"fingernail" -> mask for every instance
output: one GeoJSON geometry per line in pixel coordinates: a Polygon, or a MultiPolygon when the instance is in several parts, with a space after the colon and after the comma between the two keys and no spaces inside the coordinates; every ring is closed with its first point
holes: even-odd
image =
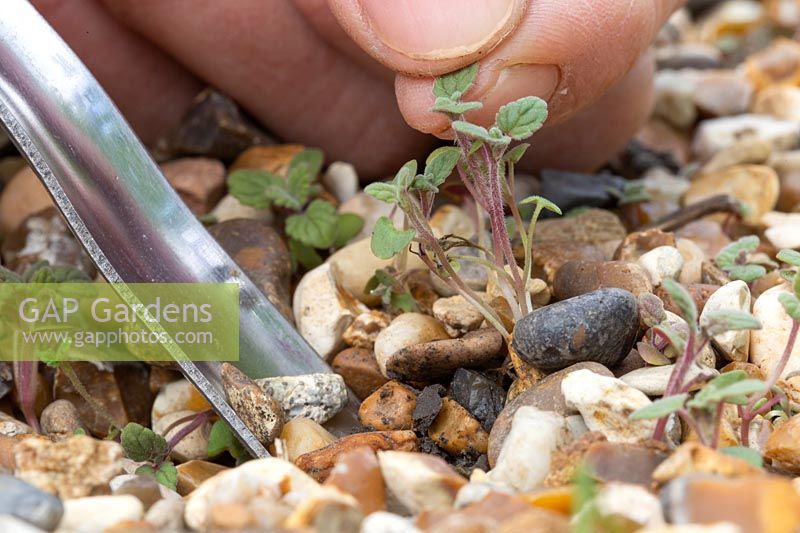
{"type": "Polygon", "coordinates": [[[493,42],[500,32],[505,31],[514,14],[517,0],[360,0],[367,20],[379,39],[390,48],[414,58],[423,59],[443,59],[467,55],[493,42]]]}
{"type": "Polygon", "coordinates": [[[483,109],[494,110],[511,101],[527,96],[536,96],[548,101],[552,97],[560,82],[560,70],[556,65],[526,64],[505,67],[499,74],[493,87],[484,93],[480,99],[483,103],[483,109]]]}

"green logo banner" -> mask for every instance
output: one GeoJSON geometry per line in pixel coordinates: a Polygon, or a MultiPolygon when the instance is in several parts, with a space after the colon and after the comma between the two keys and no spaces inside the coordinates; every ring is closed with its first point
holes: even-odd
{"type": "Polygon", "coordinates": [[[239,286],[234,283],[147,283],[125,284],[90,283],[0,283],[0,361],[42,361],[53,363],[60,361],[172,361],[180,358],[196,361],[237,361],[239,356],[239,286]]]}

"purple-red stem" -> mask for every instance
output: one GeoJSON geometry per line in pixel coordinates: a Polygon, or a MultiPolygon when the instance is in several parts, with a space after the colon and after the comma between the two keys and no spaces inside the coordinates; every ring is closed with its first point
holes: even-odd
{"type": "Polygon", "coordinates": [[[40,433],[41,429],[35,411],[35,402],[38,383],[38,362],[30,361],[14,361],[13,366],[14,376],[20,403],[20,408],[28,424],[33,428],[35,432],[40,433]]]}
{"type": "MultiPolygon", "coordinates": [[[[705,343],[700,346],[700,350],[695,350],[696,338],[696,333],[690,328],[689,335],[683,352],[680,356],[673,371],[670,376],[664,396],[665,398],[674,395],[677,391],[681,389],[687,373],[697,354],[701,350],[705,343]]],[[[658,420],[653,436],[653,440],[662,440],[668,419],[668,417],[663,417],[658,420]]]]}
{"type": "Polygon", "coordinates": [[[165,457],[166,458],[180,441],[190,434],[199,427],[208,422],[214,413],[213,410],[207,410],[197,414],[192,417],[190,422],[178,430],[169,440],[167,450],[165,457]]]}

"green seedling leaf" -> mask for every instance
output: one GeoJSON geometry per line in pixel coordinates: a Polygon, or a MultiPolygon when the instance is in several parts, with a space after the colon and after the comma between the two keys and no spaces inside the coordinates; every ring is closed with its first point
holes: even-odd
{"type": "Polygon", "coordinates": [[[157,463],[162,460],[166,454],[168,449],[168,445],[165,439],[150,429],[136,423],[129,423],[122,429],[121,440],[121,444],[125,453],[126,457],[136,462],[145,462],[157,463]]]}
{"type": "Polygon", "coordinates": [[[16,273],[4,267],[0,266],[0,282],[13,283],[19,283],[23,281],[22,277],[16,273]]]}
{"type": "Polygon", "coordinates": [[[335,207],[327,201],[317,199],[312,202],[302,214],[292,215],[286,219],[286,233],[292,238],[314,248],[323,249],[333,246],[336,233],[336,224],[338,216],[335,207]]]}
{"type": "Polygon", "coordinates": [[[765,275],[767,271],[766,268],[761,265],[755,264],[749,264],[745,265],[733,265],[724,269],[732,280],[741,280],[747,283],[751,282],[765,275]]]}
{"type": "Polygon", "coordinates": [[[715,386],[711,387],[707,386],[691,400],[687,403],[690,407],[702,409],[708,408],[721,402],[725,402],[738,405],[745,405],[748,401],[748,395],[759,392],[763,392],[766,386],[762,381],[754,379],[743,379],[725,386],[715,386]]]}
{"type": "Polygon", "coordinates": [[[701,328],[706,331],[709,336],[715,336],[728,331],[751,330],[756,330],[761,329],[762,325],[758,319],[748,312],[729,309],[723,310],[708,311],[701,316],[700,321],[701,328]]]}
{"type": "Polygon", "coordinates": [[[441,185],[452,172],[456,165],[461,155],[459,148],[447,146],[438,148],[429,155],[426,161],[424,176],[430,178],[433,186],[437,187],[441,185]]]}
{"type": "Polygon", "coordinates": [[[714,398],[714,394],[718,391],[732,384],[745,380],[747,376],[746,372],[739,370],[723,373],[707,383],[695,396],[687,405],[694,408],[703,409],[717,402],[714,398]]]}
{"type": "Polygon", "coordinates": [[[365,187],[364,192],[381,201],[387,203],[392,204],[397,202],[397,188],[394,184],[379,182],[369,184],[365,187]]]}
{"type": "Polygon", "coordinates": [[[288,239],[288,245],[293,265],[293,270],[297,270],[297,264],[298,264],[309,270],[315,268],[323,263],[323,259],[315,249],[294,239],[288,239]]]}
{"type": "Polygon", "coordinates": [[[541,196],[533,195],[526,198],[519,202],[520,205],[534,204],[542,209],[546,209],[559,215],[563,215],[561,209],[555,204],[549,200],[541,196]]]}
{"type": "Polygon", "coordinates": [[[407,247],[413,239],[415,235],[414,229],[404,230],[400,230],[396,229],[390,219],[383,215],[376,223],[373,230],[371,244],[371,249],[374,255],[382,259],[389,259],[407,247]]]}
{"type": "Polygon", "coordinates": [[[794,250],[788,249],[783,249],[776,255],[777,259],[785,263],[789,264],[793,266],[800,267],[800,252],[794,250]]]}
{"type": "Polygon", "coordinates": [[[353,213],[344,213],[339,215],[336,225],[336,231],[334,241],[334,247],[338,248],[342,247],[362,230],[364,225],[364,221],[362,217],[353,213]]]}
{"type": "Polygon", "coordinates": [[[749,252],[755,251],[761,242],[758,237],[754,235],[749,236],[743,237],[732,243],[726,246],[719,252],[715,258],[715,262],[720,268],[724,269],[741,263],[741,258],[749,252]]]}
{"type": "Polygon", "coordinates": [[[248,459],[249,455],[226,422],[222,420],[217,420],[212,426],[209,433],[207,453],[209,457],[215,457],[226,451],[236,460],[237,465],[242,463],[248,459]]]}
{"type": "Polygon", "coordinates": [[[164,461],[157,469],[153,466],[148,464],[142,465],[135,470],[135,474],[142,476],[153,477],[160,484],[172,490],[177,489],[177,470],[174,464],[170,461],[164,461]]]}
{"type": "Polygon", "coordinates": [[[73,436],[84,436],[86,435],[86,431],[82,428],[78,428],[73,431],[73,436]]]}
{"type": "Polygon", "coordinates": [[[497,139],[490,134],[489,130],[483,127],[464,121],[457,120],[452,122],[452,128],[457,132],[462,133],[475,140],[479,140],[484,142],[493,143],[497,142],[497,139]]]}
{"type": "Polygon", "coordinates": [[[289,169],[291,171],[295,169],[302,169],[304,173],[308,175],[312,181],[314,180],[321,170],[325,156],[321,150],[314,148],[307,148],[295,155],[290,162],[289,169]]]}
{"type": "Polygon", "coordinates": [[[467,92],[474,82],[478,71],[478,64],[476,63],[459,70],[436,78],[433,88],[433,94],[437,97],[443,97],[458,101],[463,94],[467,92]]]}
{"type": "Polygon", "coordinates": [[[505,105],[500,108],[496,116],[496,125],[503,132],[516,140],[522,140],[528,137],[541,128],[548,115],[547,106],[546,102],[538,97],[528,96],[505,105]]]}
{"type": "MultiPolygon", "coordinates": [[[[311,193],[311,185],[317,174],[309,173],[307,165],[301,165],[289,169],[287,176],[286,189],[288,196],[292,198],[291,205],[288,204],[284,206],[295,209],[299,209],[298,205],[303,206],[307,201],[311,193]]],[[[278,205],[283,205],[279,202],[285,203],[283,199],[277,199],[273,201],[278,205]]]]}
{"type": "Polygon", "coordinates": [[[792,284],[794,284],[796,277],[796,272],[792,270],[782,270],[779,272],[781,277],[788,282],[792,284]]]}
{"type": "Polygon", "coordinates": [[[758,468],[763,468],[763,458],[756,450],[742,446],[731,447],[721,448],[719,451],[724,454],[741,459],[758,468]]]}
{"type": "Polygon", "coordinates": [[[302,208],[302,203],[289,192],[287,182],[277,175],[261,170],[248,170],[237,170],[229,176],[228,181],[229,192],[243,204],[260,209],[269,207],[273,204],[292,209],[298,209],[302,208]]]}
{"type": "Polygon", "coordinates": [[[435,101],[434,106],[430,108],[430,111],[448,113],[458,115],[462,114],[475,109],[479,109],[482,107],[482,103],[478,102],[459,102],[447,97],[437,97],[435,101]]]}
{"type": "Polygon", "coordinates": [[[479,140],[473,140],[471,144],[469,149],[468,154],[471,155],[475,154],[483,145],[483,141],[479,140]]]}
{"type": "Polygon", "coordinates": [[[389,304],[390,308],[403,311],[404,312],[413,312],[418,310],[416,301],[411,293],[407,290],[400,293],[392,291],[390,294],[390,299],[389,304]]]}
{"type": "Polygon", "coordinates": [[[509,150],[504,154],[503,159],[507,162],[515,164],[519,162],[524,155],[527,150],[531,145],[527,143],[522,143],[509,150]]]}
{"type": "Polygon", "coordinates": [[[595,501],[599,491],[598,487],[590,468],[584,464],[578,467],[575,475],[574,484],[574,493],[572,501],[572,505],[573,525],[571,529],[574,533],[594,533],[602,530],[600,517],[595,501]]]}
{"type": "Polygon", "coordinates": [[[800,299],[797,295],[785,293],[781,293],[778,297],[779,302],[781,303],[787,313],[793,320],[800,321],[800,299]]]}
{"type": "Polygon", "coordinates": [[[683,407],[689,395],[686,393],[671,396],[654,401],[653,403],[637,410],[629,416],[631,420],[638,420],[662,418],[675,412],[683,407]]]}
{"type": "Polygon", "coordinates": [[[395,176],[392,183],[394,184],[397,191],[404,191],[409,189],[415,179],[417,171],[417,164],[416,160],[410,160],[404,164],[395,176]]]}
{"type": "Polygon", "coordinates": [[[697,312],[695,302],[684,287],[673,279],[667,278],[662,282],[662,286],[667,292],[674,303],[679,308],[684,319],[693,331],[697,331],[697,312]]]}

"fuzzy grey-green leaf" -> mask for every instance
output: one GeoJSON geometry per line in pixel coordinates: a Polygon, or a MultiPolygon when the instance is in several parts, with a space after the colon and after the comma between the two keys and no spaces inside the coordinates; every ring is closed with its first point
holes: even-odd
{"type": "Polygon", "coordinates": [[[682,285],[669,278],[665,278],[662,283],[662,286],[667,292],[674,303],[680,309],[684,319],[692,330],[697,330],[697,310],[693,299],[682,285]]]}
{"type": "Polygon", "coordinates": [[[800,252],[794,250],[788,249],[783,249],[776,255],[777,259],[790,265],[800,267],[800,252]]]}
{"type": "Polygon", "coordinates": [[[382,259],[389,259],[407,247],[415,236],[414,230],[400,230],[396,229],[390,219],[385,216],[378,218],[373,230],[371,242],[371,249],[374,255],[382,259]]]}
{"type": "Polygon", "coordinates": [[[557,214],[561,215],[562,213],[561,209],[555,204],[549,200],[541,196],[534,195],[525,198],[518,203],[522,205],[534,204],[542,209],[546,209],[557,214]]]}
{"type": "Polygon", "coordinates": [[[486,128],[464,121],[453,121],[451,126],[455,130],[468,136],[473,139],[480,140],[486,142],[493,143],[497,141],[494,139],[486,128]]]}
{"type": "Polygon", "coordinates": [[[661,418],[677,411],[683,407],[688,397],[687,393],[675,395],[666,397],[655,401],[651,404],[637,410],[630,415],[630,420],[637,420],[661,418]]]}
{"type": "Polygon", "coordinates": [[[800,298],[793,294],[783,293],[778,296],[779,303],[780,302],[787,313],[793,320],[800,321],[800,298]]]}
{"type": "Polygon", "coordinates": [[[758,319],[748,312],[730,309],[718,309],[720,310],[708,311],[701,316],[700,326],[712,337],[728,331],[749,330],[754,330],[761,329],[762,325],[758,319]]]}
{"type": "Polygon", "coordinates": [[[759,238],[753,235],[743,237],[732,243],[724,247],[715,257],[715,261],[718,266],[723,269],[735,265],[739,256],[743,253],[752,252],[759,246],[760,242],[759,238]]]}
{"type": "Polygon", "coordinates": [[[380,182],[369,183],[364,189],[364,192],[373,197],[383,202],[392,204],[397,202],[397,188],[395,184],[380,182]]]}
{"type": "Polygon", "coordinates": [[[146,461],[153,462],[160,460],[166,452],[168,447],[167,443],[165,439],[148,428],[136,423],[129,423],[122,429],[121,436],[121,444],[126,456],[130,459],[136,462],[142,462],[146,461]]]}
{"type": "Polygon", "coordinates": [[[396,174],[392,182],[398,191],[404,191],[408,189],[416,176],[417,168],[417,160],[408,160],[399,170],[396,174]]]}
{"type": "Polygon", "coordinates": [[[334,205],[322,200],[314,200],[302,214],[292,215],[286,219],[286,232],[290,237],[315,248],[327,248],[333,246],[336,233],[337,214],[334,205]]]}
{"type": "Polygon", "coordinates": [[[432,184],[437,187],[443,183],[452,172],[459,159],[461,154],[459,149],[455,147],[448,146],[438,148],[429,155],[426,161],[426,165],[424,174],[432,179],[432,184]]]}
{"type": "Polygon", "coordinates": [[[437,97],[446,97],[456,101],[471,87],[477,75],[479,65],[475,63],[456,71],[436,78],[433,88],[433,94],[437,97]]]}
{"type": "Polygon", "coordinates": [[[528,137],[541,128],[548,115],[547,106],[546,102],[538,97],[528,96],[505,105],[500,108],[496,116],[496,124],[498,128],[511,137],[516,140],[521,140],[528,137]]]}
{"type": "Polygon", "coordinates": [[[435,112],[449,113],[459,115],[475,109],[480,109],[483,105],[479,102],[459,102],[447,97],[437,97],[433,107],[429,110],[435,112]]]}

